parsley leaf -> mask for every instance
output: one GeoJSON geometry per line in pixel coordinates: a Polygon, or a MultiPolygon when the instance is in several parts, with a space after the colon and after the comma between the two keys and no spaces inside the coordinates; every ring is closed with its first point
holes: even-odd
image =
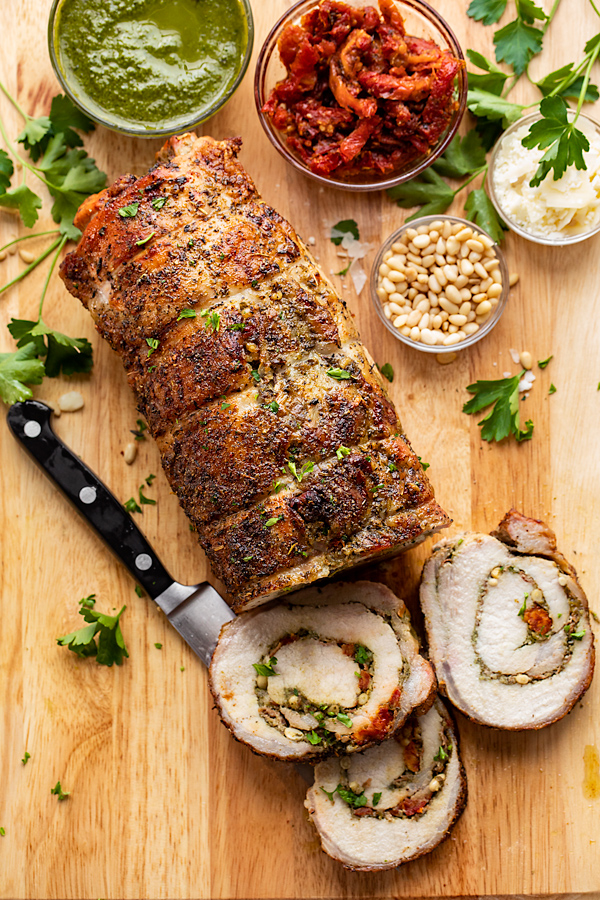
{"type": "Polygon", "coordinates": [[[156,642],[155,641],[154,645],[156,649],[162,649],[162,643],[156,642]]]}
{"type": "MultiPolygon", "coordinates": [[[[579,99],[583,86],[584,79],[582,75],[576,75],[574,63],[570,63],[548,74],[535,84],[544,96],[557,91],[556,95],[565,98],[579,99]],[[565,82],[562,88],[559,87],[565,82]]],[[[594,102],[600,98],[598,87],[589,82],[582,102],[594,102]]]]}
{"type": "Polygon", "coordinates": [[[548,393],[551,395],[557,392],[557,389],[553,383],[551,383],[548,393]]]}
{"type": "Polygon", "coordinates": [[[156,500],[146,497],[143,493],[143,484],[138,490],[140,503],[143,505],[156,505],[156,500]]]}
{"type": "Polygon", "coordinates": [[[292,461],[288,461],[287,465],[290,472],[296,479],[298,482],[302,481],[304,476],[309,473],[313,471],[314,467],[314,463],[311,461],[304,463],[300,471],[298,472],[296,464],[292,461]]]}
{"type": "Polygon", "coordinates": [[[59,801],[63,801],[67,799],[71,792],[65,792],[62,790],[60,781],[57,781],[56,785],[50,790],[50,793],[57,796],[59,801]]]}
{"type": "Polygon", "coordinates": [[[77,147],[82,145],[82,140],[80,136],[74,129],[86,133],[93,131],[95,126],[92,120],[74,105],[66,95],[59,94],[53,97],[49,116],[43,116],[36,118],[27,117],[25,127],[17,139],[28,151],[33,161],[37,161],[44,153],[52,136],[60,135],[66,147],[77,147]]]}
{"type": "Polygon", "coordinates": [[[378,366],[381,373],[390,383],[394,381],[394,373],[392,365],[390,363],[386,363],[382,366],[378,366]]]}
{"type": "Polygon", "coordinates": [[[426,169],[417,177],[387,190],[387,194],[402,208],[409,208],[422,205],[418,211],[406,219],[406,222],[421,215],[438,214],[445,212],[454,199],[455,193],[441,177],[431,167],[426,169]]]}
{"type": "Polygon", "coordinates": [[[141,514],[142,512],[141,507],[137,503],[133,497],[123,503],[124,509],[130,513],[136,512],[141,514]]]}
{"type": "Polygon", "coordinates": [[[332,378],[339,381],[344,380],[351,380],[353,376],[347,371],[343,369],[337,368],[331,368],[326,371],[327,375],[332,378]]]}
{"type": "Polygon", "coordinates": [[[207,328],[211,326],[216,333],[220,329],[220,314],[217,312],[211,312],[208,310],[204,310],[200,312],[200,316],[207,319],[206,326],[207,328]]]}
{"type": "Polygon", "coordinates": [[[342,445],[337,448],[336,452],[337,460],[341,460],[349,455],[351,451],[348,447],[342,445]]]}
{"type": "Polygon", "coordinates": [[[511,102],[489,91],[478,88],[469,88],[467,96],[467,107],[473,115],[492,121],[500,120],[505,128],[517,121],[523,115],[524,106],[511,102]]]}
{"type": "Polygon", "coordinates": [[[37,358],[37,351],[34,344],[28,344],[13,353],[0,353],[0,396],[5,403],[10,404],[32,398],[32,393],[27,384],[41,384],[45,371],[45,367],[42,361],[37,358]]]}
{"type": "Polygon", "coordinates": [[[434,760],[442,762],[446,761],[448,758],[448,754],[444,748],[440,744],[438,751],[434,757],[434,760]]]}
{"type": "Polygon", "coordinates": [[[420,456],[417,456],[418,459],[424,472],[432,465],[426,462],[423,462],[420,456]]]}
{"type": "Polygon", "coordinates": [[[541,369],[545,369],[554,356],[552,355],[547,358],[547,359],[540,361],[538,361],[538,367],[541,369]]]}
{"type": "Polygon", "coordinates": [[[305,734],[306,738],[312,745],[316,745],[322,742],[322,737],[314,730],[305,734]]]}
{"type": "Polygon", "coordinates": [[[337,792],[341,799],[350,806],[354,808],[359,808],[367,805],[367,799],[364,791],[358,794],[353,791],[349,788],[344,788],[343,785],[339,784],[336,789],[337,792]]]}
{"type": "Polygon", "coordinates": [[[87,607],[80,608],[79,613],[90,624],[79,630],[57,639],[57,643],[62,646],[66,646],[80,657],[95,656],[97,664],[111,666],[115,663],[120,666],[124,658],[129,656],[125,646],[119,622],[120,618],[127,606],[123,606],[119,613],[115,616],[108,615],[87,607]],[[98,639],[97,645],[95,639],[96,635],[98,639]]]}
{"type": "Polygon", "coordinates": [[[454,137],[445,152],[432,164],[434,169],[442,176],[454,178],[459,178],[473,173],[485,166],[486,162],[486,153],[476,129],[471,129],[462,140],[457,133],[454,137]]]}
{"type": "Polygon", "coordinates": [[[332,226],[330,235],[332,243],[337,246],[341,245],[343,239],[346,234],[350,234],[357,240],[359,240],[359,231],[357,223],[352,219],[348,219],[346,220],[342,220],[332,226]]]}
{"type": "Polygon", "coordinates": [[[21,761],[23,765],[26,765],[28,761],[31,757],[31,754],[27,751],[26,750],[23,758],[21,761]]]}
{"type": "Polygon", "coordinates": [[[467,49],[467,55],[472,64],[482,70],[486,74],[468,72],[468,84],[470,89],[479,89],[500,96],[504,88],[505,83],[509,76],[491,62],[482,54],[477,51],[471,49],[467,49]]]}
{"type": "Polygon", "coordinates": [[[336,717],[338,721],[339,721],[347,727],[351,728],[353,724],[352,720],[347,714],[339,712],[336,717]]]}
{"type": "Polygon", "coordinates": [[[495,24],[501,17],[505,10],[507,4],[507,0],[472,0],[467,10],[467,15],[475,20],[480,21],[485,25],[495,24]]]}
{"type": "Polygon", "coordinates": [[[582,152],[589,151],[589,142],[586,136],[575,127],[575,122],[568,121],[568,106],[563,98],[555,96],[544,98],[540,105],[541,118],[531,125],[528,133],[522,140],[523,146],[529,149],[536,147],[546,150],[541,159],[535,174],[529,184],[534,187],[540,184],[551,170],[553,172],[553,181],[561,178],[568,166],[573,165],[580,170],[587,169],[582,152]]]}
{"type": "Polygon", "coordinates": [[[334,790],[330,792],[325,789],[325,788],[321,786],[321,790],[327,795],[331,802],[334,802],[334,793],[335,795],[337,789],[334,789],[334,790]]]}
{"type": "Polygon", "coordinates": [[[500,243],[504,237],[503,232],[506,228],[486,192],[482,187],[471,191],[468,195],[464,206],[467,217],[489,234],[496,243],[500,243]]]}
{"type": "Polygon", "coordinates": [[[265,523],[265,527],[269,528],[271,527],[284,518],[283,514],[278,516],[274,517],[268,519],[265,523]]]}
{"type": "Polygon", "coordinates": [[[118,213],[120,217],[126,218],[131,217],[135,217],[138,211],[139,207],[139,201],[137,201],[125,206],[118,209],[118,213]]]}
{"type": "Polygon", "coordinates": [[[167,201],[167,197],[159,197],[151,201],[151,205],[155,210],[159,210],[163,208],[167,201]]]}
{"type": "Polygon", "coordinates": [[[196,311],[192,309],[183,309],[179,314],[176,321],[179,321],[185,318],[195,318],[197,315],[196,311]]]}
{"type": "MultiPolygon", "coordinates": [[[[495,32],[493,40],[496,47],[496,62],[504,61],[513,67],[516,74],[520,75],[524,72],[533,56],[541,52],[544,32],[528,23],[522,18],[518,18],[495,32]]],[[[531,3],[528,8],[538,9],[531,3]]],[[[529,0],[522,0],[528,4],[529,0]]],[[[529,20],[533,16],[527,16],[529,20]]]]}
{"type": "Polygon", "coordinates": [[[269,403],[265,404],[264,408],[269,410],[274,413],[276,413],[279,411],[280,407],[277,401],[272,401],[269,403]]]}
{"type": "Polygon", "coordinates": [[[531,439],[533,432],[533,424],[530,419],[526,423],[525,430],[521,430],[520,422],[518,388],[519,382],[525,370],[517,375],[509,378],[496,380],[481,380],[466,387],[468,392],[475,394],[473,398],[463,405],[463,411],[467,414],[474,414],[489,406],[493,407],[478,424],[482,426],[481,436],[484,441],[499,441],[513,433],[518,442],[531,439]]]}
{"type": "Polygon", "coordinates": [[[154,351],[158,349],[160,343],[159,339],[153,338],[146,338],[145,340],[149,348],[147,353],[147,357],[150,357],[154,351]]]}
{"type": "Polygon", "coordinates": [[[366,647],[362,645],[357,645],[355,649],[354,660],[360,665],[368,665],[373,657],[373,653],[366,647]]]}
{"type": "Polygon", "coordinates": [[[377,806],[381,799],[382,793],[383,792],[376,792],[373,794],[372,803],[373,807],[377,806]]]}
{"type": "Polygon", "coordinates": [[[258,675],[269,677],[277,674],[274,669],[274,667],[277,663],[277,658],[272,656],[267,664],[256,663],[258,664],[252,664],[256,671],[258,675]]]}
{"type": "Polygon", "coordinates": [[[17,342],[17,347],[23,347],[27,345],[34,345],[37,356],[46,356],[45,373],[48,377],[56,377],[61,373],[70,375],[76,372],[87,373],[92,369],[93,363],[92,346],[86,338],[71,338],[46,326],[42,319],[35,321],[13,318],[7,327],[13,337],[17,342]]]}
{"type": "Polygon", "coordinates": [[[17,209],[23,223],[26,227],[32,227],[38,219],[38,214],[37,210],[42,207],[42,199],[23,183],[15,188],[6,191],[0,184],[0,207],[17,209]]]}

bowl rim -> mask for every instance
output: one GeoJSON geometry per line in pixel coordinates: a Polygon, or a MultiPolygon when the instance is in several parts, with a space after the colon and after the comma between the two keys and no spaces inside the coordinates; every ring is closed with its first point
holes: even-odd
{"type": "Polygon", "coordinates": [[[254,39],[254,22],[250,0],[238,0],[247,24],[247,39],[238,73],[226,92],[199,115],[197,113],[188,120],[160,128],[147,128],[131,126],[112,121],[108,117],[104,117],[95,110],[86,105],[85,101],[73,91],[61,66],[59,55],[55,42],[55,20],[60,8],[67,0],[53,0],[48,19],[47,35],[49,56],[53,71],[63,90],[75,106],[96,123],[105,127],[114,132],[128,136],[152,139],[182,133],[199,125],[211,118],[227,103],[239,86],[248,68],[253,49],[254,39]]]}
{"type": "Polygon", "coordinates": [[[438,344],[430,345],[414,341],[400,333],[385,316],[382,303],[376,293],[378,273],[384,254],[398,238],[402,234],[408,229],[436,221],[449,221],[467,226],[493,240],[486,230],[470,220],[450,214],[442,214],[423,216],[405,222],[382,242],[372,266],[369,277],[369,286],[371,300],[380,319],[390,333],[405,345],[413,349],[430,354],[442,354],[461,351],[472,346],[490,333],[501,318],[508,302],[510,289],[508,266],[504,254],[495,240],[492,248],[497,256],[502,277],[502,292],[495,310],[477,332],[462,341],[446,346],[438,344]]]}
{"type": "Polygon", "coordinates": [[[284,25],[299,15],[302,7],[311,8],[322,0],[297,0],[294,4],[280,16],[268,33],[260,49],[255,68],[254,95],[256,108],[261,125],[271,143],[284,159],[300,172],[324,186],[343,190],[368,192],[388,189],[416,177],[433,163],[445,150],[457,132],[466,109],[468,83],[465,57],[454,32],[445,19],[425,0],[394,0],[395,5],[409,7],[424,15],[437,29],[443,35],[456,58],[465,62],[465,66],[458,72],[458,105],[455,117],[445,136],[437,147],[414,168],[408,172],[376,182],[354,183],[326,177],[312,172],[277,138],[275,129],[266,120],[261,108],[266,101],[264,83],[268,63],[276,47],[275,37],[284,25]]]}
{"type": "MultiPolygon", "coordinates": [[[[506,136],[513,133],[520,128],[542,118],[541,112],[533,112],[526,116],[521,117],[502,133],[493,146],[489,160],[487,185],[490,198],[498,214],[512,232],[530,242],[545,246],[560,247],[567,246],[579,243],[591,237],[600,232],[600,220],[592,230],[573,235],[567,235],[557,238],[552,238],[542,235],[536,235],[527,231],[511,219],[502,208],[497,197],[494,184],[494,170],[501,145],[506,136]]],[[[592,124],[600,135],[600,122],[580,111],[579,117],[585,119],[592,124]]],[[[567,115],[575,116],[574,110],[569,110],[567,115]]]]}

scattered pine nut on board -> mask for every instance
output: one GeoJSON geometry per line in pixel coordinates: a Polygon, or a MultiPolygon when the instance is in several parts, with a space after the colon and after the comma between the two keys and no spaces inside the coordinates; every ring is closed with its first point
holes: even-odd
{"type": "MultiPolygon", "coordinates": [[[[145,897],[214,900],[360,900],[544,896],[564,900],[596,896],[600,890],[600,682],[598,677],[565,719],[535,733],[503,733],[483,728],[456,714],[462,758],[469,783],[468,804],[448,839],[425,857],[386,872],[352,873],[325,855],[304,807],[307,785],[292,767],[261,758],[231,739],[212,706],[206,671],[148,598],[137,596],[134,582],[2,426],[0,436],[3,535],[0,604],[0,749],[3,777],[0,806],[0,898],[89,900],[145,897]],[[79,627],[78,600],[95,592],[98,609],[114,614],[126,604],[120,621],[129,656],[120,667],[105,668],[57,646],[54,639],[79,627]],[[59,780],[67,799],[49,793],[59,780]]],[[[574,564],[593,611],[600,612],[600,573],[597,562],[600,497],[600,382],[598,297],[600,236],[562,250],[528,243],[509,232],[502,246],[510,273],[519,273],[502,317],[490,334],[447,365],[401,344],[380,323],[366,285],[357,297],[351,277],[334,275],[347,265],[329,239],[332,224],[353,218],[371,249],[361,262],[367,275],[381,243],[410,215],[383,193],[351,193],[322,187],[290,168],[267,140],[255,112],[252,79],[259,48],[276,19],[289,8],[288,0],[256,1],[254,54],[241,86],[222,110],[197,132],[221,140],[242,136],[241,160],[266,202],[292,223],[348,305],[363,343],[380,367],[389,362],[395,374],[388,390],[416,453],[427,462],[437,501],[453,520],[448,537],[463,531],[490,532],[510,507],[549,523],[565,556],[574,564]],[[478,418],[462,413],[468,383],[520,372],[508,349],[530,353],[536,380],[526,400],[520,400],[522,422],[531,417],[536,431],[529,442],[482,443],[478,418]]],[[[58,435],[105,481],[123,504],[155,473],[148,495],[157,500],[134,517],[177,581],[192,584],[206,579],[209,567],[161,470],[158,451],[150,439],[136,441],[138,454],[130,464],[123,457],[139,418],[119,358],[96,334],[91,318],[53,273],[43,309],[47,326],[93,342],[93,373],[47,380],[33,391],[37,399],[57,402],[68,391],[78,391],[84,407],[52,420],[58,435]]],[[[51,0],[9,0],[4,5],[0,80],[29,114],[46,116],[58,87],[48,59],[46,29],[51,0]]],[[[599,28],[592,5],[562,0],[547,36],[542,56],[533,58],[528,73],[534,81],[569,62],[599,28]]],[[[144,174],[164,140],[136,140],[99,128],[83,141],[110,183],[124,172],[144,174]]],[[[417,598],[421,570],[434,542],[429,541],[397,558],[359,571],[357,578],[382,581],[407,603],[417,630],[422,625],[417,598]]],[[[11,317],[34,319],[47,270],[45,262],[1,298],[0,354],[15,350],[5,325],[11,317]]],[[[464,50],[472,47],[494,62],[493,30],[467,17],[468,0],[436,0],[435,10],[449,22],[464,50]]],[[[12,140],[24,129],[21,117],[0,94],[0,116],[12,140]]],[[[16,218],[0,208],[0,247],[25,231],[16,218]]],[[[0,285],[26,267],[18,252],[0,261],[0,285]]],[[[536,91],[523,76],[510,97],[523,105],[535,101],[536,91]]],[[[36,231],[53,228],[46,194],[36,231]]],[[[460,192],[448,212],[462,217],[465,192],[460,192]]],[[[600,119],[600,104],[585,106],[587,114],[600,119]]],[[[513,0],[500,24],[514,18],[513,0]]]]}

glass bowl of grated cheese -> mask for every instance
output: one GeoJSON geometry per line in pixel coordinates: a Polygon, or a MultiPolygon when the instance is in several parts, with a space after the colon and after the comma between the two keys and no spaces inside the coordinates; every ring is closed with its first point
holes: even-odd
{"type": "Polygon", "coordinates": [[[576,127],[586,135],[590,146],[584,154],[585,170],[569,166],[561,178],[554,182],[552,170],[536,188],[529,185],[544,151],[538,147],[531,149],[524,147],[521,142],[532,124],[542,117],[537,113],[520,119],[505,131],[494,146],[490,160],[487,185],[491,199],[498,213],[511,230],[528,240],[540,244],[555,246],[565,246],[585,240],[600,231],[600,124],[587,116],[579,115],[576,127]]]}

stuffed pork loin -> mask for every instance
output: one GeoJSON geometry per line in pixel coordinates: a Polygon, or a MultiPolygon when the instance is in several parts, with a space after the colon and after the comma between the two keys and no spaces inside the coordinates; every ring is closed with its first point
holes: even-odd
{"type": "Polygon", "coordinates": [[[309,789],[305,805],[318,832],[325,852],[348,868],[360,871],[374,871],[392,868],[429,852],[444,840],[465,806],[467,797],[466,776],[459,757],[457,735],[454,723],[441,701],[437,698],[432,708],[422,716],[413,714],[397,735],[362,753],[323,761],[316,766],[314,785],[309,789]]]}
{"type": "Polygon", "coordinates": [[[273,607],[244,613],[223,627],[210,667],[210,686],[222,719],[234,736],[258,753],[280,759],[312,761],[329,754],[361,750],[391,735],[402,725],[413,709],[427,709],[434,697],[434,679],[431,667],[420,655],[405,605],[387,587],[377,583],[357,582],[304,590],[273,607]]]}
{"type": "Polygon", "coordinates": [[[189,134],[169,139],[155,165],[144,177],[124,176],[106,190],[84,202],[75,221],[84,232],[76,250],[67,256],[60,270],[67,287],[91,312],[98,330],[120,356],[139,407],[160,450],[164,470],[236,612],[331,575],[343,569],[405,550],[450,523],[436,501],[418,458],[406,440],[380,374],[360,340],[348,310],[289,223],[261,199],[251,179],[236,159],[241,140],[221,141],[189,134]]]}
{"type": "Polygon", "coordinates": [[[440,542],[424,568],[420,596],[429,642],[429,657],[435,669],[440,689],[458,709],[475,721],[496,728],[516,730],[543,728],[567,714],[591,683],[594,665],[594,646],[587,601],[573,568],[557,550],[555,534],[543,523],[510,510],[493,535],[470,533],[440,542]]]}

